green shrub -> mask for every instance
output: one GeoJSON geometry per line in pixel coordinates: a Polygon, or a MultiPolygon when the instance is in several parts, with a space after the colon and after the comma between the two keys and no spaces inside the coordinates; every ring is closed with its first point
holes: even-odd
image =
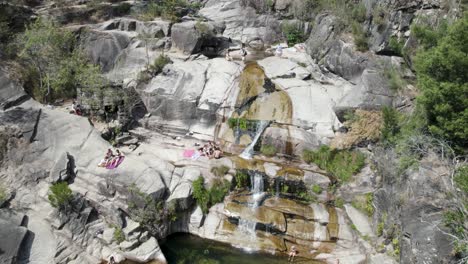
{"type": "Polygon", "coordinates": [[[366,193],[368,194],[357,196],[356,195],[351,203],[351,205],[357,209],[358,209],[365,213],[370,217],[372,216],[374,212],[373,201],[373,193],[366,193]]]}
{"type": "Polygon", "coordinates": [[[277,150],[275,146],[266,144],[264,145],[262,144],[260,151],[263,155],[268,156],[274,156],[277,152],[277,150]]]}
{"type": "Polygon", "coordinates": [[[219,180],[215,181],[213,185],[210,189],[209,191],[210,201],[210,206],[218,203],[223,202],[224,198],[229,192],[230,188],[230,184],[229,181],[225,180],[219,180]]]}
{"type": "MultiPolygon", "coordinates": [[[[430,42],[429,49],[417,53],[414,63],[418,79],[418,86],[423,93],[417,98],[419,103],[425,108],[429,124],[428,128],[431,133],[452,143],[458,152],[465,152],[468,145],[468,73],[466,70],[468,66],[467,46],[468,40],[468,13],[465,13],[463,17],[458,20],[448,27],[446,34],[436,40],[431,40],[437,43],[432,48],[430,46],[435,44],[430,42]]],[[[435,32],[434,36],[439,36],[435,32]]]]}
{"type": "Polygon", "coordinates": [[[385,70],[384,75],[388,78],[389,82],[390,89],[393,91],[398,91],[405,87],[406,86],[406,82],[405,81],[401,76],[399,72],[395,69],[394,68],[390,68],[385,70]]]}
{"type": "Polygon", "coordinates": [[[49,189],[50,192],[48,196],[49,201],[52,206],[56,208],[63,209],[67,207],[70,203],[72,199],[73,195],[71,190],[66,182],[58,182],[60,183],[53,184],[49,189]]]}
{"type": "Polygon", "coordinates": [[[242,171],[238,170],[235,175],[236,187],[237,188],[242,188],[249,187],[250,183],[250,176],[246,173],[242,171]]]}
{"type": "Polygon", "coordinates": [[[367,11],[365,5],[362,3],[357,4],[353,5],[352,13],[351,15],[352,19],[360,23],[363,23],[366,19],[366,15],[367,11]]]}
{"type": "Polygon", "coordinates": [[[403,54],[403,50],[404,44],[401,40],[400,42],[396,36],[392,36],[389,41],[388,46],[389,49],[397,56],[402,56],[403,54]]]}
{"type": "Polygon", "coordinates": [[[390,107],[384,107],[382,110],[383,122],[384,120],[383,125],[381,133],[382,139],[385,142],[394,143],[395,139],[394,139],[397,134],[399,133],[400,129],[400,127],[398,119],[398,111],[390,107]]]}
{"type": "Polygon", "coordinates": [[[215,181],[212,187],[208,191],[204,185],[204,178],[200,176],[199,178],[192,183],[193,192],[193,196],[204,213],[206,214],[211,206],[215,204],[223,201],[225,196],[229,193],[230,185],[227,180],[219,181],[215,181]]]}
{"type": "Polygon", "coordinates": [[[382,222],[379,222],[377,226],[377,236],[381,236],[383,235],[383,231],[385,226],[385,224],[382,220],[382,222]]]}
{"type": "Polygon", "coordinates": [[[152,20],[157,17],[161,17],[167,20],[174,22],[178,22],[182,16],[188,13],[194,13],[202,6],[198,3],[189,4],[186,0],[151,0],[148,4],[144,10],[140,13],[136,14],[141,20],[148,21],[152,20]]]}
{"type": "Polygon", "coordinates": [[[197,21],[195,25],[196,30],[203,36],[208,36],[212,35],[212,33],[209,27],[206,23],[199,21],[197,21]]]}
{"type": "Polygon", "coordinates": [[[7,191],[1,183],[0,184],[0,206],[4,201],[5,203],[5,201],[7,197],[7,191]]]}
{"type": "Polygon", "coordinates": [[[367,36],[362,27],[362,25],[356,22],[353,22],[351,25],[352,32],[354,39],[355,44],[358,51],[364,52],[368,50],[368,40],[367,36]]]}
{"type": "Polygon", "coordinates": [[[468,166],[466,165],[457,169],[457,170],[454,176],[454,180],[459,188],[466,194],[468,194],[468,166]]]}
{"type": "Polygon", "coordinates": [[[177,219],[176,210],[176,203],[165,203],[164,200],[156,199],[152,196],[142,192],[134,184],[128,189],[129,193],[127,200],[128,210],[131,218],[138,222],[144,228],[150,232],[154,236],[160,237],[165,233],[168,222],[173,222],[177,219]]]}
{"type": "Polygon", "coordinates": [[[248,129],[247,120],[244,118],[239,118],[238,120],[239,128],[244,131],[246,131],[248,129]]]}
{"type": "Polygon", "coordinates": [[[222,165],[221,166],[215,167],[212,168],[211,171],[215,176],[221,177],[225,175],[229,172],[230,168],[228,166],[222,165]]]}
{"type": "Polygon", "coordinates": [[[345,202],[343,198],[339,197],[335,199],[334,202],[334,206],[340,208],[344,208],[344,204],[345,202]]]}
{"type": "Polygon", "coordinates": [[[210,198],[209,195],[208,191],[205,189],[204,185],[204,181],[203,177],[200,176],[197,180],[193,181],[192,185],[193,191],[193,196],[195,199],[197,203],[201,208],[204,214],[208,212],[208,206],[210,198]]]}
{"type": "Polygon", "coordinates": [[[113,238],[117,243],[118,244],[123,243],[121,242],[125,241],[125,236],[123,232],[122,228],[118,227],[114,227],[113,238]]]}
{"type": "Polygon", "coordinates": [[[295,44],[304,42],[306,38],[303,31],[298,23],[283,23],[282,26],[282,31],[285,36],[287,40],[288,46],[294,46],[295,44]]]}
{"type": "Polygon", "coordinates": [[[317,194],[321,194],[323,190],[322,189],[319,185],[313,185],[312,187],[312,191],[317,194]]]}
{"type": "Polygon", "coordinates": [[[378,30],[382,29],[385,25],[387,20],[387,13],[385,9],[380,4],[373,9],[372,18],[373,23],[376,25],[378,30]]]}
{"type": "Polygon", "coordinates": [[[361,153],[356,151],[340,150],[332,150],[329,146],[323,145],[316,151],[304,150],[303,154],[303,158],[306,162],[310,163],[312,162],[318,165],[322,169],[324,169],[343,182],[348,181],[352,175],[360,171],[364,167],[365,163],[365,156],[361,153]]]}
{"type": "Polygon", "coordinates": [[[168,56],[163,55],[159,55],[155,60],[154,62],[150,67],[151,72],[152,70],[153,75],[155,75],[161,72],[162,72],[163,69],[167,64],[172,63],[172,62],[168,56]]]}

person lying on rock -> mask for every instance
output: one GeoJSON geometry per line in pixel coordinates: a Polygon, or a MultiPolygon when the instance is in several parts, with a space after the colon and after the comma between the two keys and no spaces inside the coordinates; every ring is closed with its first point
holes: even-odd
{"type": "Polygon", "coordinates": [[[288,262],[294,262],[294,259],[295,257],[298,253],[298,251],[297,251],[295,246],[292,246],[289,253],[288,262]]]}
{"type": "Polygon", "coordinates": [[[98,165],[100,167],[106,167],[112,159],[114,156],[114,155],[111,149],[108,149],[108,150],[103,160],[102,159],[98,165]]]}

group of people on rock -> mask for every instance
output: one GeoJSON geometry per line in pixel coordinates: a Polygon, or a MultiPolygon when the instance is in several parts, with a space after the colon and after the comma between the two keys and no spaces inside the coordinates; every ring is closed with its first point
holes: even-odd
{"type": "Polygon", "coordinates": [[[210,141],[202,147],[195,151],[193,155],[192,154],[192,159],[196,159],[201,156],[205,156],[211,159],[213,158],[217,159],[221,158],[221,157],[223,153],[218,143],[212,142],[214,141],[210,141]]]}
{"type": "Polygon", "coordinates": [[[117,149],[115,155],[111,149],[110,149],[109,148],[105,156],[100,162],[98,165],[100,167],[107,167],[112,165],[116,166],[117,165],[121,163],[119,162],[123,159],[124,155],[119,151],[121,150],[117,149]]]}

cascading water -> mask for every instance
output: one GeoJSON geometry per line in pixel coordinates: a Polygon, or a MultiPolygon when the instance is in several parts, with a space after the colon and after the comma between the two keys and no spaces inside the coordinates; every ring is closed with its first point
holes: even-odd
{"type": "Polygon", "coordinates": [[[245,234],[249,235],[248,236],[251,240],[255,240],[256,238],[256,232],[255,234],[256,226],[256,222],[243,219],[239,219],[238,228],[238,230],[245,234]]]}
{"type": "MultiPolygon", "coordinates": [[[[251,181],[251,188],[252,196],[251,203],[249,203],[249,207],[252,211],[253,215],[254,214],[264,191],[264,182],[263,177],[260,173],[256,173],[250,177],[251,181]]],[[[246,234],[250,241],[256,241],[256,222],[240,218],[238,225],[238,229],[242,234],[246,234]]]]}
{"type": "Polygon", "coordinates": [[[252,196],[252,203],[251,207],[254,208],[258,207],[259,197],[260,199],[262,195],[264,190],[264,182],[263,177],[261,174],[257,173],[256,172],[252,178],[251,176],[252,196]]]}
{"type": "Polygon", "coordinates": [[[255,145],[265,129],[268,127],[270,121],[262,120],[258,122],[256,128],[255,136],[252,142],[247,147],[240,155],[241,158],[246,159],[251,159],[253,155],[253,150],[255,145]]]}

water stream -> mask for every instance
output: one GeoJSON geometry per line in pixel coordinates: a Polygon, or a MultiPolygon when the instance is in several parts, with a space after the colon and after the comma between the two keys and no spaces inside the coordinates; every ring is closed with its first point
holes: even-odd
{"type": "Polygon", "coordinates": [[[258,122],[256,128],[255,136],[253,140],[240,155],[241,158],[246,159],[251,159],[253,155],[254,150],[254,147],[264,131],[268,126],[270,122],[265,120],[262,120],[258,122]]]}

